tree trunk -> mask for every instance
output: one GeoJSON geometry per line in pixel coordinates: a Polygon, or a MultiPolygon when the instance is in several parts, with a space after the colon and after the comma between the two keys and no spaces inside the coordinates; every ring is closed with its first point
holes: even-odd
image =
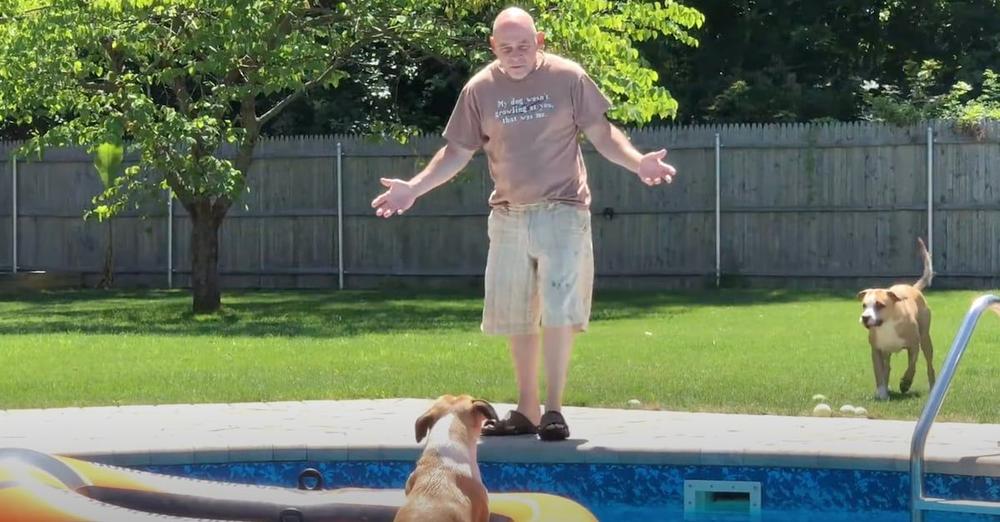
{"type": "Polygon", "coordinates": [[[112,287],[114,278],[114,253],[113,244],[114,242],[112,221],[109,217],[106,222],[107,224],[106,229],[107,243],[103,270],[101,280],[97,283],[97,288],[104,289],[109,289],[112,287]]]}
{"type": "Polygon", "coordinates": [[[205,200],[197,202],[190,206],[189,211],[192,221],[191,251],[192,255],[191,280],[193,301],[193,312],[197,314],[204,314],[217,312],[221,305],[221,298],[218,274],[218,232],[224,216],[217,216],[210,201],[205,200]]]}

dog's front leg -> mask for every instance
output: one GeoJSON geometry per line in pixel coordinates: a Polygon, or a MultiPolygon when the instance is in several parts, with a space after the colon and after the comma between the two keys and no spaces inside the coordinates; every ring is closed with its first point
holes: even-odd
{"type": "Polygon", "coordinates": [[[889,366],[889,354],[884,353],[876,348],[872,347],[872,361],[876,384],[876,388],[875,395],[877,400],[889,400],[888,388],[889,366]]]}
{"type": "Polygon", "coordinates": [[[919,350],[916,346],[910,347],[906,347],[908,356],[907,363],[907,368],[901,379],[899,387],[901,393],[906,393],[911,388],[915,373],[919,350]]]}

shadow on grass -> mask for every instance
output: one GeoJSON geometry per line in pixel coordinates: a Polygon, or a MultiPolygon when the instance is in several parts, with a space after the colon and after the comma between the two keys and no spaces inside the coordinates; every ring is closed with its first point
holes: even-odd
{"type": "Polygon", "coordinates": [[[818,290],[809,291],[782,289],[725,289],[719,290],[685,291],[633,291],[607,290],[597,292],[594,298],[592,321],[638,318],[667,315],[676,315],[687,313],[700,306],[724,307],[754,306],[827,301],[834,300],[854,300],[857,291],[831,290],[818,290]]]}
{"type": "Polygon", "coordinates": [[[901,402],[922,401],[926,394],[921,391],[913,391],[913,390],[903,393],[897,391],[889,390],[889,400],[895,402],[901,402]]]}
{"type": "MultiPolygon", "coordinates": [[[[197,317],[190,312],[189,292],[154,290],[117,291],[81,290],[0,295],[0,334],[51,334],[58,333],[241,336],[338,337],[411,331],[450,330],[478,333],[482,310],[482,296],[479,292],[353,291],[296,290],[282,291],[225,292],[223,296],[223,310],[217,314],[197,317]]],[[[849,297],[845,293],[766,290],[724,290],[709,292],[673,292],[601,291],[595,295],[592,319],[598,321],[686,314],[700,306],[735,306],[786,303],[849,297]]]]}

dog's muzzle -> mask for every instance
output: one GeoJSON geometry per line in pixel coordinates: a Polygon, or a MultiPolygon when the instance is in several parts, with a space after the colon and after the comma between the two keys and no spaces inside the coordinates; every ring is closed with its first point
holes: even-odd
{"type": "Polygon", "coordinates": [[[487,420],[488,421],[496,422],[499,421],[499,417],[496,411],[492,405],[487,401],[481,399],[473,400],[474,405],[476,405],[483,413],[487,420]]]}
{"type": "Polygon", "coordinates": [[[883,322],[882,320],[873,319],[869,317],[861,316],[860,321],[865,328],[868,329],[881,326],[883,322]]]}

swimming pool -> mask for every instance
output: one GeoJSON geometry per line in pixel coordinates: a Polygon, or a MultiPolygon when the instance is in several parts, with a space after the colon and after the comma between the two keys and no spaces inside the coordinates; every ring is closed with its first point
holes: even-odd
{"type": "MultiPolygon", "coordinates": [[[[703,522],[729,522],[745,520],[776,522],[908,522],[909,474],[904,472],[738,466],[621,465],[605,464],[521,464],[484,462],[480,464],[484,482],[492,492],[527,491],[551,493],[569,497],[586,506],[603,522],[619,522],[685,520],[683,505],[685,480],[744,481],[759,482],[762,510],[759,517],[729,513],[702,513],[688,519],[703,522]]],[[[209,464],[132,466],[147,471],[210,480],[294,487],[302,470],[312,467],[321,472],[325,488],[357,487],[402,488],[414,466],[413,462],[383,461],[308,462],[307,461],[209,464]]],[[[926,478],[927,494],[933,496],[1000,501],[1000,478],[928,474],[926,478]]],[[[930,522],[1000,521],[1000,517],[976,516],[931,512],[926,518],[930,522]]]]}

